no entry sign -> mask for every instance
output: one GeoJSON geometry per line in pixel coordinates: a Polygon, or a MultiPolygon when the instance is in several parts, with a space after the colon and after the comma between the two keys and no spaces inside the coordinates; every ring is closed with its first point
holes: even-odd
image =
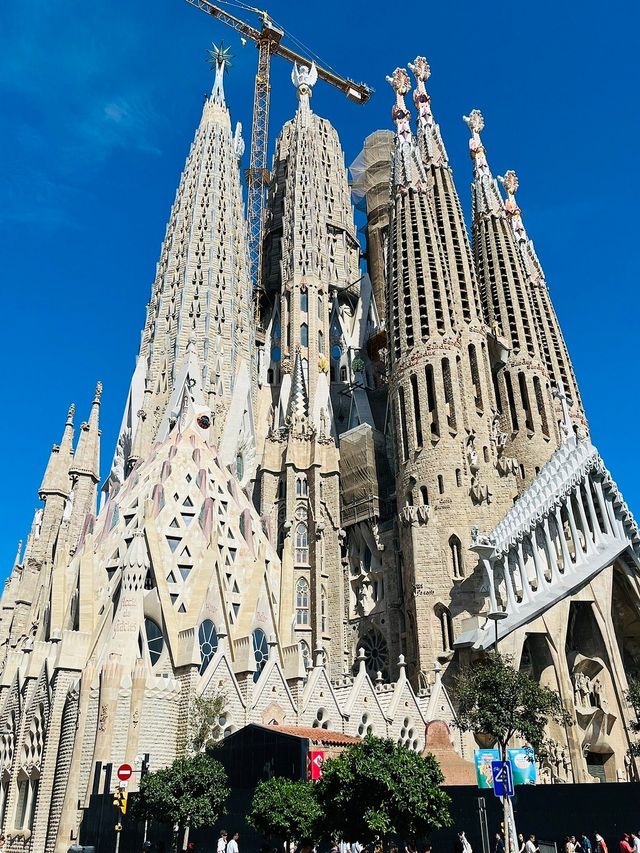
{"type": "Polygon", "coordinates": [[[129,764],[125,763],[125,764],[120,765],[117,771],[117,776],[120,781],[127,781],[131,778],[133,771],[133,767],[129,764]]]}

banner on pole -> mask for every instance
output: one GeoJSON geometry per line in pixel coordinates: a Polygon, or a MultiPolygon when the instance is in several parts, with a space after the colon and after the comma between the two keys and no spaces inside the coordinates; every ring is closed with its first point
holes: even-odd
{"type": "MultiPolygon", "coordinates": [[[[512,763],[514,785],[527,784],[537,784],[537,769],[535,761],[535,755],[531,747],[522,747],[520,748],[508,748],[507,757],[512,763]]],[[[500,760],[500,749],[476,749],[474,755],[477,784],[479,789],[493,789],[493,782],[491,766],[491,762],[500,760]]]]}

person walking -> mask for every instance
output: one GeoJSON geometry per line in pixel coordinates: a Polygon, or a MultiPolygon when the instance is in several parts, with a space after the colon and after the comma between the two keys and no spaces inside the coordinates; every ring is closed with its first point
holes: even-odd
{"type": "Polygon", "coordinates": [[[228,842],[226,846],[226,853],[239,853],[239,848],[238,844],[239,836],[239,832],[234,832],[231,838],[228,842]]]}
{"type": "Polygon", "coordinates": [[[640,833],[636,832],[631,833],[631,842],[635,853],[640,853],[640,833]]]}
{"type": "Polygon", "coordinates": [[[217,853],[226,853],[227,841],[227,832],[224,828],[220,832],[218,841],[217,842],[217,853]]]}
{"type": "MultiPolygon", "coordinates": [[[[580,845],[583,853],[592,853],[592,844],[586,833],[583,833],[580,838],[580,845]]],[[[640,853],[640,851],[637,852],[640,853]]]]}
{"type": "Polygon", "coordinates": [[[540,853],[539,848],[536,843],[534,834],[530,834],[525,844],[525,853],[540,853]]]}
{"type": "Polygon", "coordinates": [[[575,853],[575,840],[573,836],[566,836],[565,841],[563,847],[563,853],[575,853]]]}
{"type": "Polygon", "coordinates": [[[524,837],[522,833],[518,833],[517,842],[517,853],[524,853],[525,849],[525,841],[524,837]]]}
{"type": "Polygon", "coordinates": [[[595,853],[608,853],[607,845],[602,835],[596,832],[595,837],[595,844],[596,846],[595,853]]]}
{"type": "Polygon", "coordinates": [[[500,832],[496,832],[495,841],[494,853],[505,853],[505,845],[504,840],[500,832]]]}
{"type": "Polygon", "coordinates": [[[633,853],[633,847],[631,843],[630,835],[627,833],[623,833],[623,836],[619,843],[620,853],[633,853]]]}

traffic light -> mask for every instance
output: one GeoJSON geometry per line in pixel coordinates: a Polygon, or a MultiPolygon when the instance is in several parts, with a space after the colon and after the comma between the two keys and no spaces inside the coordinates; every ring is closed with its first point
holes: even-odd
{"type": "Polygon", "coordinates": [[[127,791],[123,788],[118,785],[114,790],[113,797],[113,805],[120,810],[123,815],[126,813],[127,807],[127,791]]]}

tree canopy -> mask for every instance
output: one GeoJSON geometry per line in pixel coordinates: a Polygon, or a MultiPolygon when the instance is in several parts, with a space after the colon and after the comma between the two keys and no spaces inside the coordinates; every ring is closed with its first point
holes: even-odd
{"type": "Polygon", "coordinates": [[[390,740],[368,736],[364,741],[350,746],[339,755],[324,762],[322,779],[316,785],[316,795],[324,815],[323,824],[325,834],[338,838],[366,843],[396,835],[405,838],[424,838],[433,830],[450,825],[449,798],[440,786],[444,780],[438,763],[432,755],[422,757],[409,749],[390,740]]]}
{"type": "MultiPolygon", "coordinates": [[[[630,728],[636,735],[640,734],[640,679],[632,678],[629,681],[629,688],[626,694],[626,700],[632,708],[636,716],[636,720],[630,722],[630,728]]],[[[630,753],[636,756],[640,756],[640,742],[636,741],[630,745],[630,753]]]]}
{"type": "Polygon", "coordinates": [[[316,795],[314,783],[280,777],[274,777],[257,785],[252,802],[251,811],[247,822],[265,837],[283,839],[287,842],[287,850],[292,839],[314,841],[318,839],[322,813],[316,795]]]}
{"type": "Polygon", "coordinates": [[[225,770],[220,763],[206,754],[201,753],[194,756],[178,758],[169,766],[142,776],[139,791],[135,798],[132,809],[137,817],[177,826],[185,830],[214,825],[225,812],[225,805],[230,793],[225,770]]]}
{"type": "Polygon", "coordinates": [[[541,686],[529,674],[514,669],[510,658],[492,654],[463,670],[456,680],[454,694],[457,705],[457,725],[461,730],[490,735],[503,749],[513,737],[523,738],[540,756],[544,754],[545,730],[549,720],[564,725],[571,725],[571,717],[564,708],[558,694],[549,688],[541,686]]]}

